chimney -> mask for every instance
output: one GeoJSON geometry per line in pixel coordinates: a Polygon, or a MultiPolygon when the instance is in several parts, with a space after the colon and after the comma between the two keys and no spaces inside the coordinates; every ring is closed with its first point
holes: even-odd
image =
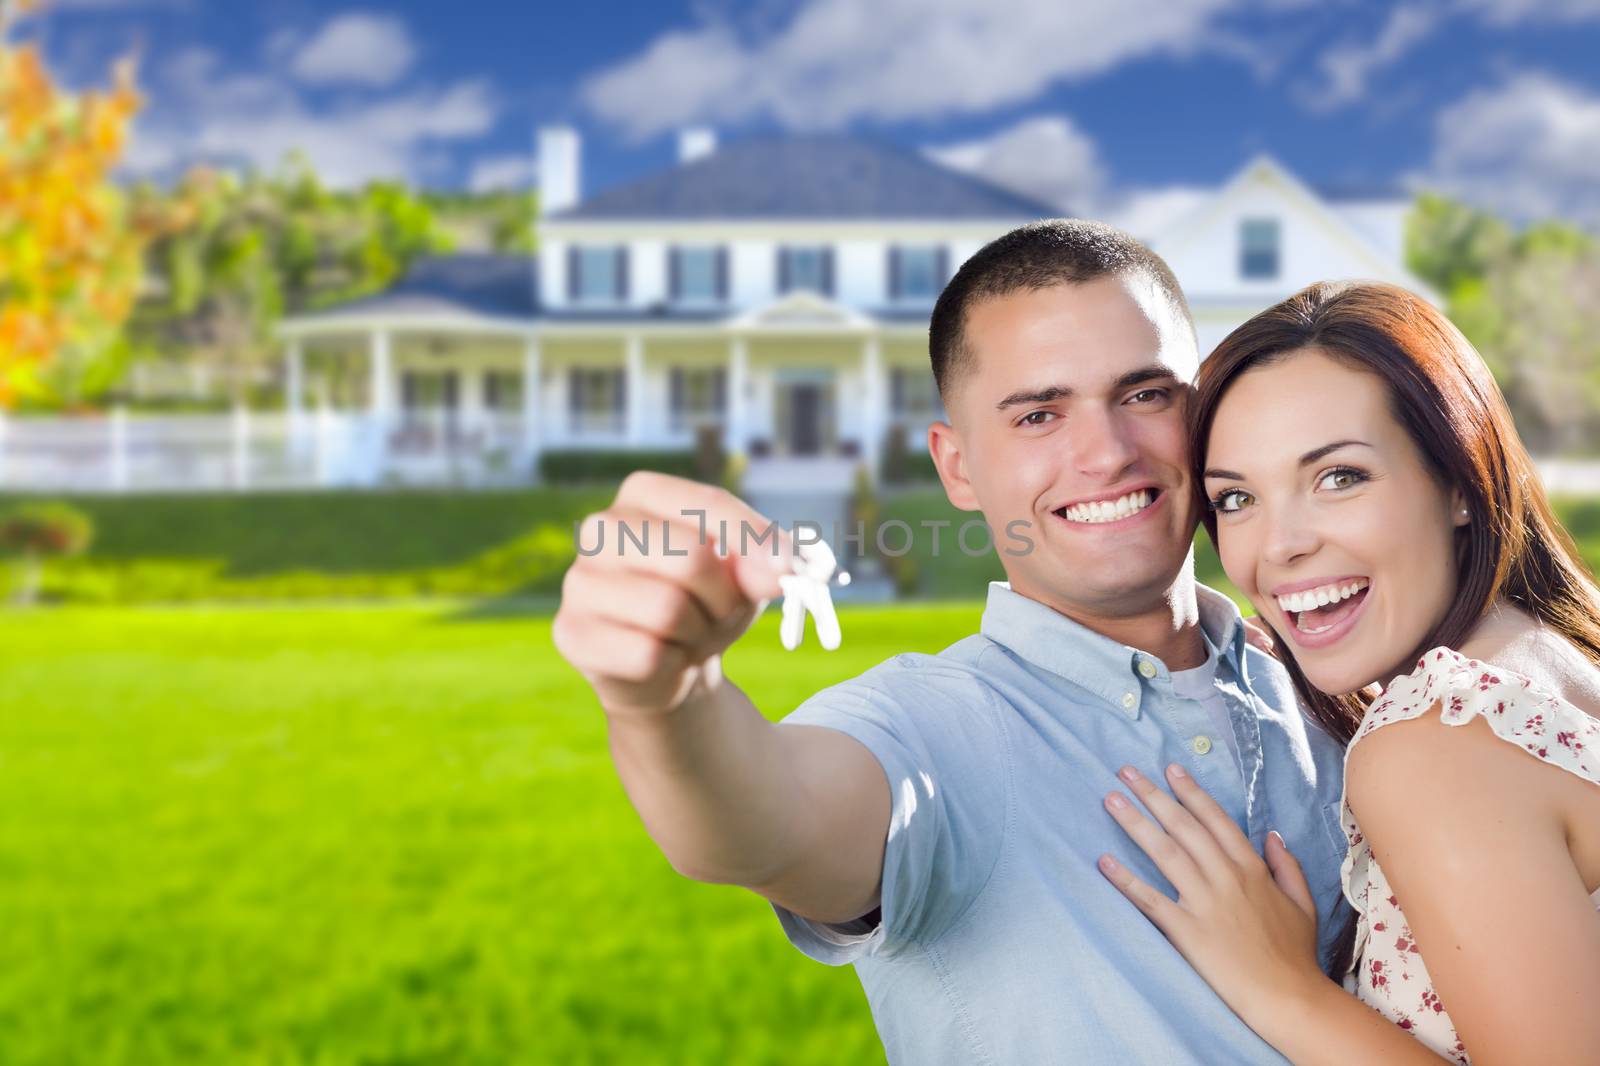
{"type": "Polygon", "coordinates": [[[715,130],[709,127],[690,127],[679,130],[678,141],[678,160],[680,165],[689,163],[712,154],[717,147],[717,139],[715,130]]]}
{"type": "Polygon", "coordinates": [[[548,215],[574,207],[580,201],[580,139],[576,130],[566,126],[548,126],[539,128],[537,138],[537,161],[541,215],[548,215]]]}

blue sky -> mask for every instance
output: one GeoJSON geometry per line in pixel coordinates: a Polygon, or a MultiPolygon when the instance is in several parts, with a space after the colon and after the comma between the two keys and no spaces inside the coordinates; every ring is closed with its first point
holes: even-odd
{"type": "Polygon", "coordinates": [[[1078,210],[1172,199],[1224,179],[1258,151],[1269,151],[1315,185],[1339,188],[1437,186],[1520,218],[1557,215],[1600,226],[1600,0],[1049,0],[756,0],[752,3],[534,4],[477,0],[343,4],[302,0],[57,0],[53,12],[21,31],[42,38],[55,69],[73,85],[102,80],[111,57],[137,46],[148,103],[133,146],[133,170],[160,174],[202,157],[270,167],[296,145],[336,184],[392,175],[435,187],[482,187],[531,181],[532,130],[541,123],[570,123],[583,134],[584,188],[592,190],[671,164],[677,128],[711,124],[722,139],[791,130],[844,130],[930,150],[949,162],[1078,210]]]}

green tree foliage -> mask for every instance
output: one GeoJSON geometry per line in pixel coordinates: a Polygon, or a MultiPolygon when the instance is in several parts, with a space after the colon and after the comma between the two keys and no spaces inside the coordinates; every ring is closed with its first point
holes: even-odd
{"type": "Polygon", "coordinates": [[[1600,441],[1600,249],[1592,236],[1572,225],[1549,220],[1516,232],[1500,219],[1462,203],[1433,195],[1424,195],[1412,215],[1408,237],[1409,265],[1446,296],[1449,316],[1484,356],[1506,395],[1523,438],[1536,451],[1591,452],[1600,441]]]}
{"type": "Polygon", "coordinates": [[[139,357],[199,361],[223,372],[235,397],[243,393],[252,371],[273,355],[273,326],[284,315],[309,310],[377,291],[392,283],[418,255],[449,251],[454,243],[425,198],[397,182],[375,182],[354,191],[325,189],[305,159],[295,158],[281,173],[237,176],[195,169],[170,191],[143,185],[134,195],[147,203],[181,200],[193,208],[193,221],[152,243],[146,259],[152,280],[138,303],[129,337],[139,357]]]}

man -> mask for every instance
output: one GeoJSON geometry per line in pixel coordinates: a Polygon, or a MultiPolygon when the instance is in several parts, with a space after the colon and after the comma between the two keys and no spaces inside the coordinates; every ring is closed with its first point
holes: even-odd
{"type": "MultiPolygon", "coordinates": [[[[771,725],[719,668],[719,657],[779,587],[771,551],[699,545],[687,555],[602,552],[573,566],[554,627],[557,646],[592,682],[606,711],[614,763],[647,828],[678,871],[694,879],[742,884],[772,900],[788,937],[809,956],[831,964],[855,963],[891,1063],[1047,1062],[1258,1063],[1283,1061],[1240,1022],[1095,866],[1098,855],[1113,852],[1151,884],[1171,888],[1101,807],[1128,764],[1159,781],[1167,764],[1180,763],[1226,808],[1260,851],[1268,830],[1278,830],[1302,865],[1317,901],[1325,965],[1341,922],[1338,877],[1345,846],[1336,819],[1342,757],[1336,743],[1300,718],[1283,668],[1245,642],[1239,613],[1223,595],[1195,586],[1190,549],[1198,518],[1183,424],[1187,384],[1198,364],[1194,329],[1176,281],[1161,259],[1122,233],[1098,224],[1059,220],[1028,225],[991,243],[962,266],[937,303],[930,326],[930,357],[950,421],[929,428],[929,447],[951,503],[984,513],[1010,582],[992,584],[979,632],[936,655],[901,655],[810,698],[780,725],[771,725]]],[[[672,544],[694,545],[701,526],[764,522],[731,496],[685,482],[642,474],[627,480],[611,510],[589,520],[586,545],[601,520],[670,526],[672,544]]]]}

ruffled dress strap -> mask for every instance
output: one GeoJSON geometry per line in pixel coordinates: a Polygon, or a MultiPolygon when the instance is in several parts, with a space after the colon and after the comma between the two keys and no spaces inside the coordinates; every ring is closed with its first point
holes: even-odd
{"type": "MultiPolygon", "coordinates": [[[[1456,727],[1481,717],[1497,736],[1539,758],[1600,786],[1600,722],[1566,701],[1537,689],[1531,680],[1519,674],[1466,657],[1452,649],[1440,646],[1422,655],[1411,674],[1396,678],[1369,708],[1346,753],[1346,767],[1350,753],[1365,735],[1393,722],[1414,719],[1439,705],[1441,723],[1456,727]]],[[[1341,807],[1342,824],[1350,846],[1341,871],[1345,896],[1359,914],[1353,960],[1361,959],[1368,937],[1367,892],[1373,862],[1372,853],[1349,808],[1347,776],[1341,807]]]]}

